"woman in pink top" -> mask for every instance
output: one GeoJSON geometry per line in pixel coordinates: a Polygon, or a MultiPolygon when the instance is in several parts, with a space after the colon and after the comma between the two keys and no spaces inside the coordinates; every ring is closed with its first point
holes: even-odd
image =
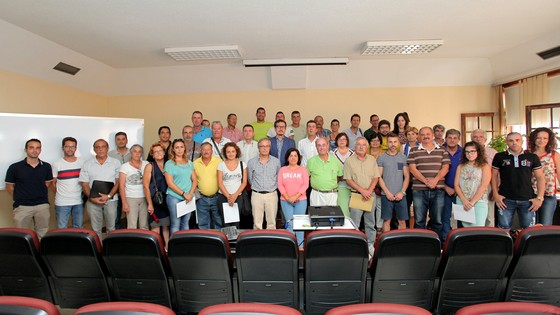
{"type": "MultiPolygon", "coordinates": [[[[279,170],[278,177],[278,189],[281,195],[281,205],[283,214],[286,221],[286,229],[293,233],[293,218],[294,214],[305,214],[307,206],[306,191],[309,186],[309,176],[305,166],[300,166],[301,162],[301,155],[298,150],[294,148],[290,148],[286,153],[285,157],[286,161],[286,165],[279,170]]],[[[303,246],[304,235],[303,232],[295,232],[299,247],[303,246]]]]}

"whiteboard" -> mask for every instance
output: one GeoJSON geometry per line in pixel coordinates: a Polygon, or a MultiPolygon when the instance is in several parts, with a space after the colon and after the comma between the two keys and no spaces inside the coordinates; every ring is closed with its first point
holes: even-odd
{"type": "Polygon", "coordinates": [[[78,142],[77,156],[85,160],[89,159],[94,155],[93,148],[93,141],[102,138],[109,142],[110,150],[115,149],[114,137],[117,132],[122,131],[127,133],[129,147],[134,144],[143,145],[144,133],[144,119],[78,116],[45,115],[0,113],[0,189],[5,189],[5,177],[7,169],[12,163],[22,160],[26,157],[24,149],[26,141],[32,138],[38,138],[42,144],[42,151],[39,158],[51,164],[63,156],[61,140],[65,137],[70,136],[76,138],[78,142]]]}

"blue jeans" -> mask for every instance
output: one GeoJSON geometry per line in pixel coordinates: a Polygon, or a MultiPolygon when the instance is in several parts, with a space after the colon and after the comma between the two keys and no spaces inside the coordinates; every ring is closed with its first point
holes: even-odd
{"type": "Polygon", "coordinates": [[[177,210],[176,205],[185,199],[179,199],[175,197],[170,194],[167,194],[166,199],[167,204],[169,212],[170,224],[170,235],[180,230],[189,230],[189,220],[192,213],[187,213],[187,214],[177,219],[177,210]]]}
{"type": "Polygon", "coordinates": [[[451,225],[452,205],[456,200],[456,196],[449,196],[444,190],[444,207],[442,215],[442,236],[443,240],[445,240],[447,236],[448,233],[452,230],[451,225]]]}
{"type": "MultiPolygon", "coordinates": [[[[281,200],[281,206],[284,217],[286,221],[286,229],[293,233],[294,233],[293,226],[293,218],[294,214],[301,215],[305,214],[307,206],[307,200],[306,199],[295,202],[297,203],[292,204],[285,200],[281,200]]],[[[304,231],[295,232],[298,244],[298,247],[302,247],[304,240],[304,231]]]]}
{"type": "Polygon", "coordinates": [[[202,196],[196,201],[198,222],[198,227],[201,229],[211,229],[211,220],[214,224],[214,229],[219,229],[223,227],[222,219],[218,209],[217,200],[217,194],[211,197],[202,196]]]}
{"type": "Polygon", "coordinates": [[[542,224],[543,225],[552,225],[553,221],[554,214],[556,210],[557,204],[557,200],[555,196],[545,196],[543,202],[541,206],[537,212],[538,218],[538,222],[542,224]]]}
{"type": "Polygon", "coordinates": [[[57,228],[67,228],[70,215],[72,216],[72,228],[83,228],[83,211],[84,209],[83,204],[76,204],[78,205],[62,206],[55,206],[56,217],[57,221],[57,228]]]}
{"type": "Polygon", "coordinates": [[[519,221],[521,228],[526,228],[534,225],[535,221],[535,213],[528,210],[532,203],[528,200],[514,200],[505,198],[502,202],[506,205],[506,209],[498,209],[498,216],[497,221],[498,227],[505,229],[511,229],[515,212],[517,210],[519,221]]]}
{"type": "Polygon", "coordinates": [[[431,228],[439,235],[441,241],[444,241],[442,233],[442,216],[444,205],[444,199],[445,191],[442,189],[435,189],[433,190],[413,190],[413,200],[415,221],[414,224],[414,228],[419,228],[426,229],[426,219],[429,210],[431,228]]]}

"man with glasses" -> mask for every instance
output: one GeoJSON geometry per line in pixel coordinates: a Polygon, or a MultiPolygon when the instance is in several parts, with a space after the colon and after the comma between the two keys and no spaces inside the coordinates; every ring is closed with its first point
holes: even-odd
{"type": "Polygon", "coordinates": [[[271,145],[270,154],[280,160],[280,165],[285,165],[286,160],[285,159],[285,155],[289,148],[295,148],[295,141],[292,139],[285,136],[286,127],[287,123],[283,120],[277,120],[274,124],[276,135],[275,137],[270,137],[270,141],[271,145]]]}
{"type": "Polygon", "coordinates": [[[80,173],[79,180],[85,194],[88,198],[87,207],[87,213],[90,218],[92,228],[97,235],[102,239],[102,235],[103,219],[105,222],[107,234],[115,229],[115,223],[117,216],[117,212],[118,186],[117,182],[119,175],[121,164],[118,160],[108,156],[108,142],[103,139],[99,139],[94,142],[93,147],[96,155],[84,163],[80,173]],[[107,194],[101,192],[96,195],[90,195],[94,181],[109,182],[115,183],[107,194]]]}
{"type": "Polygon", "coordinates": [[[53,184],[51,187],[55,193],[55,210],[57,222],[57,228],[67,228],[70,215],[72,218],[72,228],[83,228],[83,214],[82,187],[78,180],[79,179],[80,171],[84,163],[83,160],[75,156],[77,145],[77,140],[72,137],[65,137],[62,141],[62,147],[63,157],[53,163],[53,184]]]}

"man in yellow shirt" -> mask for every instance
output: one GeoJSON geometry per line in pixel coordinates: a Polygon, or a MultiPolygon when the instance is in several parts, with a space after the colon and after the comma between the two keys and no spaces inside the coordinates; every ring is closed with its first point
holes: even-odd
{"type": "Polygon", "coordinates": [[[222,160],[212,155],[212,145],[209,143],[203,143],[201,146],[201,157],[197,159],[193,162],[195,171],[196,171],[198,183],[198,190],[200,193],[200,198],[196,200],[198,223],[199,229],[208,229],[212,228],[219,229],[223,226],[223,220],[220,215],[217,204],[218,189],[217,174],[217,169],[219,164],[222,160]]]}
{"type": "Polygon", "coordinates": [[[259,107],[256,113],[257,121],[250,123],[253,127],[254,131],[254,140],[257,141],[264,138],[268,138],[267,133],[270,128],[273,127],[273,123],[265,121],[266,114],[266,110],[262,107],[259,107]]]}

